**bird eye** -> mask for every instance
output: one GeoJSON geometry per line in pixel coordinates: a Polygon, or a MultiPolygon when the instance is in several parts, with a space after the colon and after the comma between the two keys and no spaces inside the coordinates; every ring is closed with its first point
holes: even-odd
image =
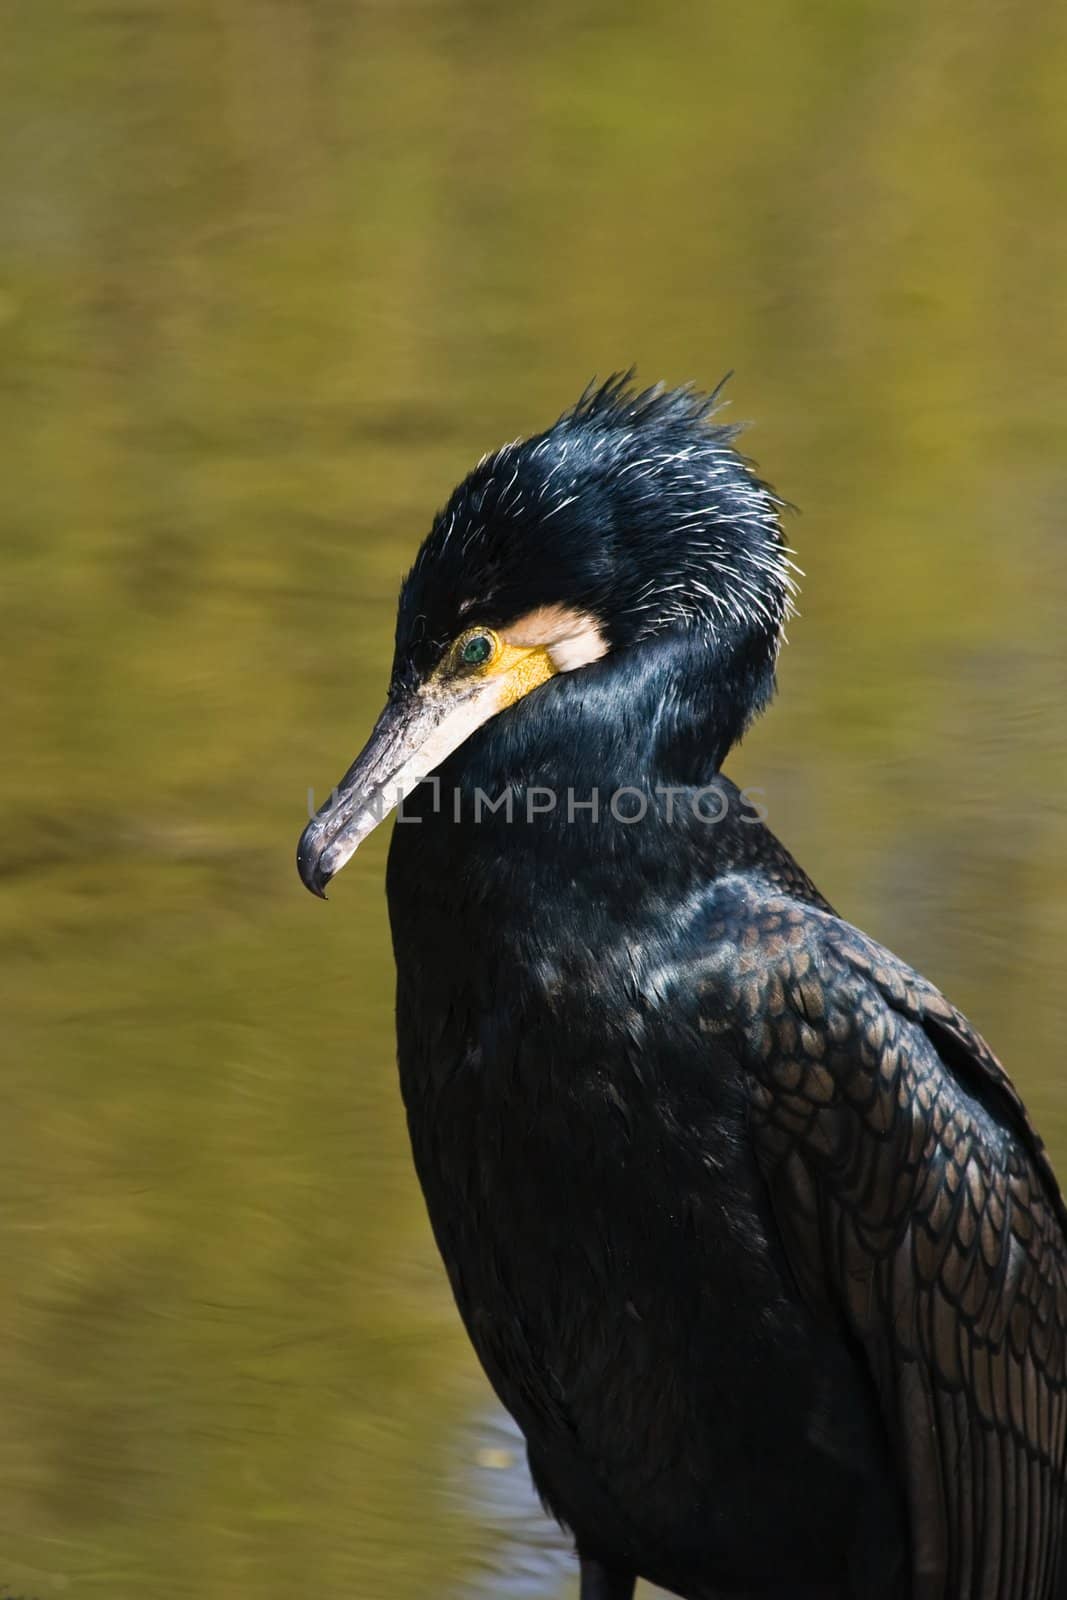
{"type": "Polygon", "coordinates": [[[489,661],[495,652],[495,645],[493,637],[486,633],[478,632],[469,637],[463,645],[460,654],[460,658],[464,665],[476,666],[484,664],[489,661]]]}

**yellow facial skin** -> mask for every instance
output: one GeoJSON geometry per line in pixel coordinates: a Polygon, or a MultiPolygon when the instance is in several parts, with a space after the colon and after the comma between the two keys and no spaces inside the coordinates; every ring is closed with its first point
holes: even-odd
{"type": "Polygon", "coordinates": [[[463,682],[486,685],[491,681],[497,685],[497,693],[494,697],[495,710],[499,711],[513,704],[559,672],[546,645],[511,645],[490,628],[472,627],[458,637],[430,680],[441,687],[454,683],[457,690],[463,682]],[[483,662],[470,663],[464,660],[464,651],[475,640],[486,640],[491,652],[483,662]]]}

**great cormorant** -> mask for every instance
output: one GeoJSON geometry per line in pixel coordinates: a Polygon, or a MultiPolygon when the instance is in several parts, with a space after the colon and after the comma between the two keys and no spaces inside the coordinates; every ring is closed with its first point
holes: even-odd
{"type": "Polygon", "coordinates": [[[439,513],[402,589],[388,702],[363,752],[299,842],[300,876],[318,894],[388,809],[403,801],[388,860],[388,896],[396,961],[400,1076],[418,1175],[459,1309],[490,1381],[525,1433],[535,1486],[577,1542],[583,1600],[628,1600],[640,1575],[686,1598],[1050,1600],[1067,1580],[1062,1554],[1067,1402],[1067,1218],[1049,1159],[1007,1074],[965,1018],[927,981],[836,913],[719,768],[770,694],[794,581],[774,496],[694,390],[636,392],[619,378],[586,395],[549,430],[485,457],[439,513]]]}

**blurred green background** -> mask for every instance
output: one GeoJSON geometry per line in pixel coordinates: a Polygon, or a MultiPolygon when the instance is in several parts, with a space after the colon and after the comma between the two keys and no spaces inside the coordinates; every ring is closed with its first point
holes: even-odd
{"type": "Polygon", "coordinates": [[[836,905],[944,985],[1003,1054],[1066,1169],[1067,719],[1067,10],[1056,4],[755,0],[749,5],[376,0],[7,0],[0,12],[0,624],[4,717],[0,852],[0,1025],[4,1047],[0,1160],[0,1593],[131,1600],[573,1595],[564,1543],[536,1515],[521,1466],[458,1326],[411,1172],[394,1069],[381,830],[321,906],[299,887],[292,856],[311,786],[321,800],[362,741],[386,684],[397,583],[439,503],[482,450],[550,421],[593,376],[636,361],[643,377],[712,384],[733,367],[731,417],[758,419],[746,445],[803,515],[789,529],[808,575],[776,706],[732,765],[836,905]]]}

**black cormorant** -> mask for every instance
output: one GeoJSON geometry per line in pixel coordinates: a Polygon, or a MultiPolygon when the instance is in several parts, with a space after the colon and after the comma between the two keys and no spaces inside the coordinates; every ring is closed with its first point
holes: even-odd
{"type": "Polygon", "coordinates": [[[1050,1600],[1067,1580],[1062,1554],[1067,1403],[1065,1206],[1045,1152],[1006,1073],[964,1017],[926,979],[837,915],[720,769],[725,756],[769,698],[794,583],[775,498],[693,390],[635,392],[619,378],[586,395],[549,430],[485,457],[438,515],[402,589],[388,701],[366,747],[299,842],[299,873],[318,894],[383,814],[403,801],[388,860],[388,895],[398,976],[399,1067],[416,1166],[459,1309],[490,1381],[525,1433],[535,1486],[577,1542],[583,1600],[628,1600],[640,1575],[682,1596],[942,1600],[1050,1600]]]}

